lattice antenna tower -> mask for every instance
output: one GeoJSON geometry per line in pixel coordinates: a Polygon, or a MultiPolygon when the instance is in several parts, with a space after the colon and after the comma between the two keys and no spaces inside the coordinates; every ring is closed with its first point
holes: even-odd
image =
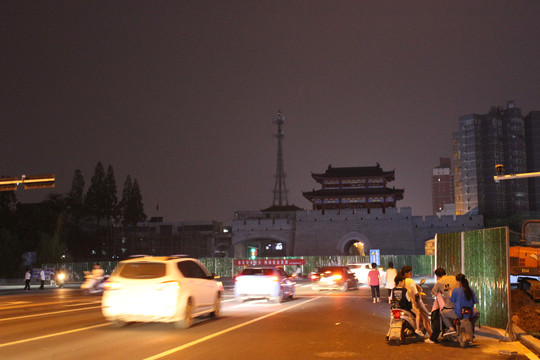
{"type": "Polygon", "coordinates": [[[285,119],[282,115],[281,110],[279,110],[276,119],[272,122],[277,125],[278,129],[277,134],[273,135],[278,139],[277,158],[277,165],[275,177],[275,184],[273,192],[273,206],[279,206],[288,205],[288,200],[287,195],[288,191],[286,187],[285,181],[286,175],[284,171],[283,157],[282,142],[284,135],[282,127],[283,127],[285,119]]]}

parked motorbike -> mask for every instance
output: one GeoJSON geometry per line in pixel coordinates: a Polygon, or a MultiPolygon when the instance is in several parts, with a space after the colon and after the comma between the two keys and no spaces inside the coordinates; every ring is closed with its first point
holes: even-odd
{"type": "Polygon", "coordinates": [[[392,307],[390,311],[390,328],[387,335],[386,339],[391,342],[395,342],[399,345],[405,343],[407,337],[415,337],[417,336],[414,330],[415,328],[415,316],[412,312],[405,310],[397,308],[392,307]]]}
{"type": "Polygon", "coordinates": [[[462,310],[462,318],[453,320],[456,331],[455,333],[447,335],[443,335],[443,339],[452,341],[458,343],[463,348],[467,346],[473,342],[474,330],[474,324],[478,318],[480,314],[474,312],[474,310],[469,307],[464,307],[462,310]],[[463,318],[464,315],[468,316],[472,316],[473,312],[475,317],[471,319],[467,318],[463,318]]]}

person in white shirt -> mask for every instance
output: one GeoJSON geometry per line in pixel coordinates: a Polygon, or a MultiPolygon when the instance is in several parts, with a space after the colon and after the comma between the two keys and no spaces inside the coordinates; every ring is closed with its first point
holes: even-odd
{"type": "Polygon", "coordinates": [[[389,262],[389,267],[386,272],[386,284],[385,286],[388,290],[388,302],[391,303],[392,295],[392,290],[394,286],[394,280],[397,275],[397,271],[394,267],[393,262],[389,262]]]}
{"type": "Polygon", "coordinates": [[[40,274],[40,288],[38,289],[42,290],[44,289],[45,277],[45,273],[43,269],[41,269],[40,274]]]}
{"type": "Polygon", "coordinates": [[[25,278],[25,284],[24,291],[30,291],[30,286],[31,276],[30,269],[26,269],[25,278]]]}

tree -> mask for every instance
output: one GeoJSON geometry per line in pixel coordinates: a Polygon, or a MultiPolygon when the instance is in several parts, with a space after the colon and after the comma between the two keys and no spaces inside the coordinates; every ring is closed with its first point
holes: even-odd
{"type": "Polygon", "coordinates": [[[116,219],[118,212],[118,207],[117,188],[113,168],[109,165],[105,179],[105,203],[104,214],[109,224],[111,219],[116,219]]]}
{"type": "Polygon", "coordinates": [[[130,176],[128,175],[124,184],[124,187],[120,204],[120,211],[123,225],[127,227],[131,226],[135,227],[138,222],[146,220],[146,215],[144,212],[144,206],[142,202],[142,198],[139,185],[136,179],[132,182],[130,176]]]}
{"type": "Polygon", "coordinates": [[[136,220],[135,224],[140,221],[145,221],[146,219],[146,215],[144,212],[144,206],[142,201],[142,197],[139,185],[137,179],[135,179],[133,183],[133,189],[132,193],[134,208],[135,208],[134,215],[134,221],[136,218],[136,220]]]}
{"type": "Polygon", "coordinates": [[[15,277],[19,275],[17,272],[22,261],[22,253],[18,239],[15,233],[4,228],[0,228],[0,278],[4,278],[15,277]]]}
{"type": "Polygon", "coordinates": [[[84,215],[84,189],[85,183],[84,178],[80,170],[76,169],[73,176],[72,185],[71,189],[66,199],[67,206],[68,206],[70,215],[76,228],[78,228],[79,221],[84,215]]]}
{"type": "Polygon", "coordinates": [[[107,189],[105,179],[105,174],[103,166],[99,161],[97,165],[96,165],[94,174],[91,180],[91,184],[89,189],[86,195],[85,201],[85,205],[88,210],[96,219],[96,235],[99,229],[99,224],[102,218],[106,216],[107,198],[107,189]]]}
{"type": "Polygon", "coordinates": [[[14,191],[0,191],[0,228],[4,228],[14,230],[16,222],[15,220],[17,207],[17,201],[16,196],[14,191]]]}

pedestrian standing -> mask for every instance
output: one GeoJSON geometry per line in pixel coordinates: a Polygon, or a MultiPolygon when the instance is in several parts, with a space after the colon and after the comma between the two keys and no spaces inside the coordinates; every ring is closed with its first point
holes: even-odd
{"type": "Polygon", "coordinates": [[[391,303],[392,295],[392,290],[394,286],[394,280],[397,275],[397,271],[394,267],[394,266],[393,262],[389,262],[389,266],[386,272],[386,284],[385,286],[388,290],[388,302],[391,303]]]}
{"type": "Polygon", "coordinates": [[[26,270],[25,277],[25,284],[24,291],[30,291],[30,287],[31,275],[30,269],[27,268],[26,270]]]}
{"type": "Polygon", "coordinates": [[[45,273],[43,269],[41,269],[40,274],[40,288],[38,289],[42,290],[44,289],[45,277],[45,273]]]}
{"type": "Polygon", "coordinates": [[[379,271],[377,270],[377,266],[376,262],[371,264],[372,267],[371,272],[370,270],[368,274],[369,284],[371,288],[372,296],[372,302],[375,303],[380,301],[380,286],[381,280],[379,271]]]}

